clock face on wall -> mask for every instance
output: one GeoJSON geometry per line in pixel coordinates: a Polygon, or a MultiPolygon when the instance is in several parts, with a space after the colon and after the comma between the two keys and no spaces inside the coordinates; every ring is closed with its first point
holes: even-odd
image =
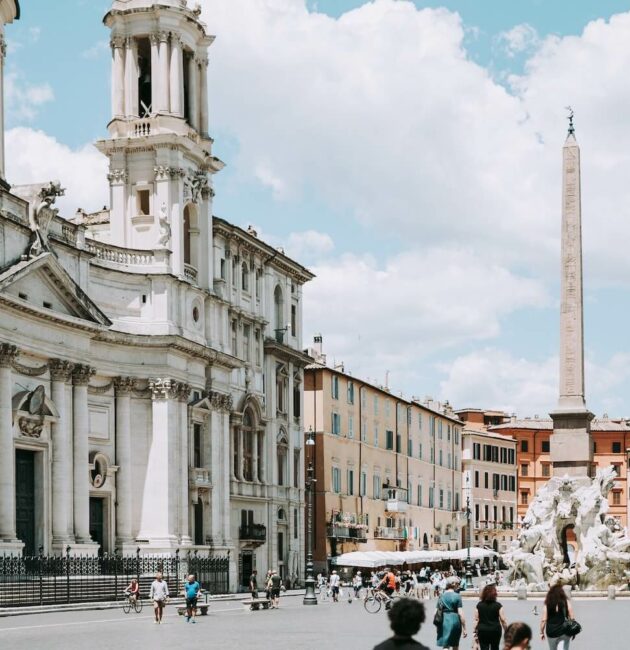
{"type": "Polygon", "coordinates": [[[44,404],[45,398],[45,389],[43,385],[40,385],[33,391],[29,402],[29,414],[34,415],[40,414],[44,404]]]}

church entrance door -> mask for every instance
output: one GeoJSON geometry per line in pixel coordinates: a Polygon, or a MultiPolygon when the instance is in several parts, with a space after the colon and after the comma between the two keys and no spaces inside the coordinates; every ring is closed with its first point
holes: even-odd
{"type": "Polygon", "coordinates": [[[99,543],[99,548],[98,552],[101,557],[104,552],[105,533],[104,514],[104,499],[100,498],[90,498],[89,502],[90,536],[94,542],[99,543]]]}
{"type": "Polygon", "coordinates": [[[27,556],[32,556],[36,554],[35,528],[35,452],[17,449],[15,458],[16,470],[16,530],[17,536],[24,544],[23,554],[27,556]]]}

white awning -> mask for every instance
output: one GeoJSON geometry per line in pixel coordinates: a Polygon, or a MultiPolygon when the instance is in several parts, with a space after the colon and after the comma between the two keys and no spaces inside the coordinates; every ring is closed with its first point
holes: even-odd
{"type": "MultiPolygon", "coordinates": [[[[387,566],[399,566],[405,564],[431,563],[452,560],[466,560],[468,556],[468,549],[462,549],[457,551],[407,551],[389,552],[371,551],[361,552],[361,551],[346,553],[333,558],[333,563],[339,566],[343,566],[367,568],[377,568],[387,566]]],[[[475,560],[498,555],[494,551],[478,548],[470,548],[470,558],[475,560]]]]}

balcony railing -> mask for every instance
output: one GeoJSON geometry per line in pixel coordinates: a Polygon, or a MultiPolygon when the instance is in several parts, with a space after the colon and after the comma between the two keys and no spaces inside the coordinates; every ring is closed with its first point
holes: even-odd
{"type": "Polygon", "coordinates": [[[404,533],[404,529],[401,527],[375,527],[374,538],[387,539],[400,540],[405,539],[404,533]]]}
{"type": "Polygon", "coordinates": [[[328,527],[327,536],[330,538],[354,540],[360,542],[367,542],[367,531],[364,529],[360,529],[352,527],[340,525],[333,525],[328,527]]]}
{"type": "Polygon", "coordinates": [[[386,501],[386,512],[395,512],[402,513],[407,512],[408,508],[407,497],[407,491],[400,488],[387,488],[384,492],[384,501],[386,501]]]}
{"type": "Polygon", "coordinates": [[[239,530],[239,540],[246,541],[264,543],[266,540],[267,530],[265,525],[259,524],[250,524],[252,525],[241,526],[239,530]]]}
{"type": "Polygon", "coordinates": [[[189,472],[190,482],[193,487],[202,488],[206,488],[211,487],[210,471],[206,468],[198,468],[190,468],[189,472]]]}

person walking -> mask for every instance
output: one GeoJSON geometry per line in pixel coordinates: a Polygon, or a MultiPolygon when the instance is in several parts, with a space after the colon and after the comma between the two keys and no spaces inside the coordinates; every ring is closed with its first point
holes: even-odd
{"type": "Polygon", "coordinates": [[[574,615],[571,603],[567,597],[562,585],[556,584],[550,588],[545,598],[544,607],[540,628],[541,640],[547,638],[550,650],[568,650],[570,645],[571,638],[563,633],[564,624],[567,619],[573,619],[574,615]]]}
{"type": "Polygon", "coordinates": [[[455,590],[458,584],[458,579],[455,577],[451,577],[446,580],[444,592],[438,599],[438,605],[442,610],[443,614],[441,623],[437,628],[437,646],[443,648],[449,648],[453,650],[458,650],[461,637],[466,638],[467,634],[466,629],[466,624],[463,612],[463,605],[461,597],[455,590]]]}
{"type": "Polygon", "coordinates": [[[354,592],[355,599],[359,599],[360,593],[363,585],[363,581],[362,576],[360,571],[358,571],[353,578],[352,584],[354,592]]]}
{"type": "Polygon", "coordinates": [[[504,615],[503,606],[497,600],[497,590],[495,584],[489,584],[484,587],[474,613],[474,635],[478,640],[480,650],[499,650],[502,633],[507,627],[507,622],[504,615]]]}
{"type": "Polygon", "coordinates": [[[281,579],[277,572],[278,571],[273,570],[269,582],[269,587],[271,599],[271,608],[279,608],[279,602],[281,587],[281,579]]]}
{"type": "Polygon", "coordinates": [[[257,570],[253,569],[252,573],[249,579],[249,587],[252,599],[252,600],[258,600],[258,596],[257,570]]]}
{"type": "Polygon", "coordinates": [[[332,594],[333,602],[338,602],[339,597],[340,585],[340,576],[338,575],[336,570],[333,570],[329,580],[329,584],[332,594]]]}
{"type": "Polygon", "coordinates": [[[401,599],[394,603],[388,613],[391,628],[395,635],[375,647],[374,650],[430,650],[412,638],[419,631],[422,624],[425,620],[425,612],[424,605],[416,600],[408,599],[401,599]]]}
{"type": "Polygon", "coordinates": [[[184,585],[186,604],[186,622],[196,623],[195,619],[197,611],[197,601],[201,586],[194,575],[190,573],[184,585]]]}
{"type": "Polygon", "coordinates": [[[532,637],[532,630],[526,623],[520,622],[516,622],[509,625],[505,631],[504,638],[504,650],[529,650],[532,637]]]}
{"type": "Polygon", "coordinates": [[[157,572],[155,579],[151,584],[149,594],[149,599],[153,601],[155,621],[155,624],[162,624],[163,610],[169,595],[169,591],[167,583],[163,579],[162,572],[157,572]]]}

